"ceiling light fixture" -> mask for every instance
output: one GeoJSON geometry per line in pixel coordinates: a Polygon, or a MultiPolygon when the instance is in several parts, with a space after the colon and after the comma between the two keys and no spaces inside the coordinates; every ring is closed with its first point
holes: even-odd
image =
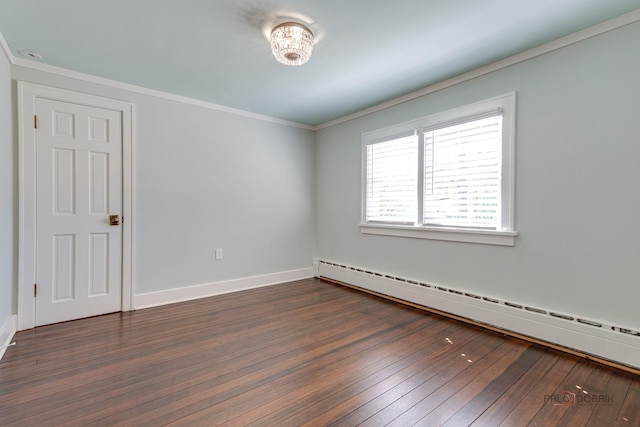
{"type": "Polygon", "coordinates": [[[296,66],[305,64],[309,59],[313,50],[314,40],[314,36],[308,28],[301,24],[293,22],[287,22],[274,27],[270,36],[272,51],[276,59],[281,63],[287,65],[296,66]]]}

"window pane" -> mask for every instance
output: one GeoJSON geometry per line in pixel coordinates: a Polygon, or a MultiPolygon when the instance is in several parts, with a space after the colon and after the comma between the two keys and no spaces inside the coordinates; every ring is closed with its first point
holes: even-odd
{"type": "Polygon", "coordinates": [[[366,208],[366,221],[374,221],[404,223],[415,224],[417,215],[418,157],[418,138],[416,134],[410,136],[372,144],[366,147],[366,208]]]}
{"type": "Polygon", "coordinates": [[[433,130],[424,133],[424,187],[423,224],[428,225],[500,229],[500,215],[502,136],[502,115],[496,115],[491,117],[433,130]]]}

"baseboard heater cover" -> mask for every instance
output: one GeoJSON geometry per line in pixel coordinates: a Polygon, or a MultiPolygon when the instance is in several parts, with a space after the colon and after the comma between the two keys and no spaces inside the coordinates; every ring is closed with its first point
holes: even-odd
{"type": "Polygon", "coordinates": [[[565,349],[584,356],[590,356],[625,367],[636,373],[640,372],[640,331],[580,316],[552,311],[518,302],[508,301],[438,285],[429,284],[419,281],[325,260],[314,260],[314,276],[324,278],[350,285],[465,319],[527,337],[565,349]]]}

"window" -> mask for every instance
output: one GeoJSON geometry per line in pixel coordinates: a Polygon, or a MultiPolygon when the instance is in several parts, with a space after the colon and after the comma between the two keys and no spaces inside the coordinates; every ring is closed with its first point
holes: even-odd
{"type": "Polygon", "coordinates": [[[410,135],[393,137],[367,146],[366,150],[367,162],[367,192],[366,203],[367,221],[373,221],[406,224],[414,224],[417,217],[417,199],[416,194],[418,186],[418,137],[416,132],[411,132],[410,135]]]}
{"type": "Polygon", "coordinates": [[[513,245],[516,234],[513,228],[513,171],[515,104],[515,93],[506,95],[392,127],[364,134],[363,139],[364,194],[362,232],[366,233],[507,245],[513,245]]]}

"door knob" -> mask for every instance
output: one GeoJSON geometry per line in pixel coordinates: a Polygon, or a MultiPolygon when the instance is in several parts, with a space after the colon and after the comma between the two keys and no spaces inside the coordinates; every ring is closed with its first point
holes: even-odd
{"type": "Polygon", "coordinates": [[[120,225],[120,220],[119,215],[110,215],[109,218],[110,224],[111,226],[115,226],[120,225]]]}

